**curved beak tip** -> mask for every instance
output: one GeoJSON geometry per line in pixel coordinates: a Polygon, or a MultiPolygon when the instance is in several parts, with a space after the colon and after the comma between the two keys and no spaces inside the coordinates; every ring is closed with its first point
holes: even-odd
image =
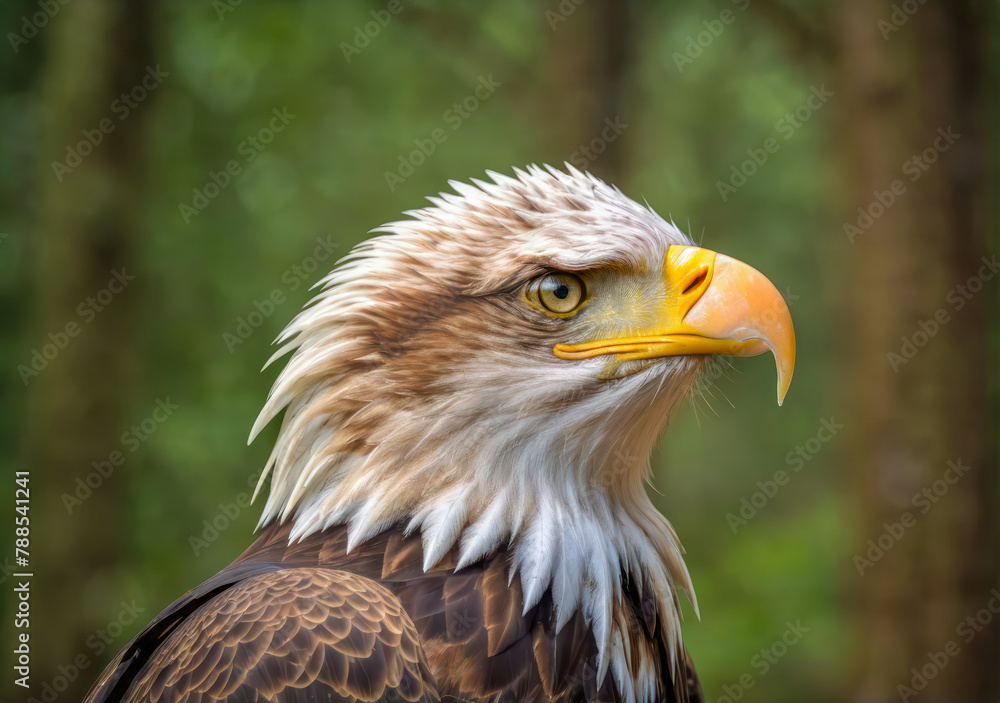
{"type": "Polygon", "coordinates": [[[772,345],[770,349],[774,357],[775,361],[777,376],[777,404],[781,406],[787,394],[793,377],[795,361],[795,351],[794,336],[790,335],[783,349],[779,349],[772,345]]]}
{"type": "Polygon", "coordinates": [[[779,407],[782,406],[790,384],[790,379],[782,379],[779,369],[779,375],[777,383],[777,403],[779,407]]]}
{"type": "Polygon", "coordinates": [[[777,289],[762,273],[742,262],[718,253],[715,257],[710,283],[702,296],[687,313],[685,320],[707,336],[743,340],[736,352],[736,356],[752,356],[769,351],[774,355],[777,373],[777,401],[780,407],[784,400],[791,382],[795,363],[795,338],[791,316],[786,303],[777,289]]]}

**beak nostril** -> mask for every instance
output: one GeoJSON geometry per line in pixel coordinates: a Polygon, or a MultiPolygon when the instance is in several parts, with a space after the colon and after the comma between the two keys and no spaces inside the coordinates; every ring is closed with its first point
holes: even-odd
{"type": "Polygon", "coordinates": [[[703,284],[707,277],[707,269],[703,268],[697,274],[682,291],[682,295],[686,295],[697,289],[703,284]]]}

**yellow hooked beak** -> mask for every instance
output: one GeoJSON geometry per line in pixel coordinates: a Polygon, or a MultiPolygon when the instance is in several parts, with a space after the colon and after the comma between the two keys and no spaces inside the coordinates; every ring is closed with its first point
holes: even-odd
{"type": "Polygon", "coordinates": [[[770,350],[774,355],[777,368],[777,396],[779,405],[783,402],[793,374],[795,358],[795,339],[790,313],[779,292],[769,280],[753,268],[732,258],[702,248],[674,245],[669,248],[665,269],[666,293],[653,328],[641,336],[607,339],[577,344],[557,344],[553,351],[559,358],[572,360],[616,353],[621,360],[657,358],[670,356],[720,354],[736,356],[754,356],[770,350]]]}

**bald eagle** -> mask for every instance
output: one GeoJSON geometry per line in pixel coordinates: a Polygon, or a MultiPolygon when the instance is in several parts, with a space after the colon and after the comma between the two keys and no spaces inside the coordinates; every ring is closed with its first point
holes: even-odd
{"type": "Polygon", "coordinates": [[[790,313],[776,288],[755,269],[726,256],[696,246],[678,228],[588,173],[533,167],[452,188],[358,246],[322,281],[322,290],[279,337],[275,359],[292,352],[251,432],[251,439],[283,411],[280,430],[257,491],[271,481],[256,540],[234,563],[173,603],[132,640],[100,676],[87,701],[561,701],[701,701],[701,689],[681,637],[680,591],[698,608],[677,536],[646,495],[650,452],[674,408],[689,395],[708,355],[750,356],[771,350],[777,363],[779,404],[792,377],[795,348],[790,313]]]}

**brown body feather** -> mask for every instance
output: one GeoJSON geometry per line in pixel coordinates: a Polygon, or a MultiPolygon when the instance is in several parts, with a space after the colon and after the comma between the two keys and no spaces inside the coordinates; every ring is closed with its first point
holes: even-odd
{"type": "MultiPolygon", "coordinates": [[[[346,528],[332,528],[289,545],[287,525],[268,528],[235,563],[170,606],[133,641],[106,670],[87,698],[87,703],[110,702],[304,701],[560,701],[620,701],[610,674],[599,684],[596,641],[579,613],[557,634],[549,594],[524,614],[519,579],[509,580],[505,550],[456,572],[456,554],[448,554],[431,572],[423,572],[421,541],[394,527],[346,554],[346,528]]],[[[690,659],[680,662],[676,681],[672,680],[668,651],[654,601],[625,582],[623,608],[633,636],[653,642],[661,662],[659,701],[702,701],[701,692],[690,659]]]]}

